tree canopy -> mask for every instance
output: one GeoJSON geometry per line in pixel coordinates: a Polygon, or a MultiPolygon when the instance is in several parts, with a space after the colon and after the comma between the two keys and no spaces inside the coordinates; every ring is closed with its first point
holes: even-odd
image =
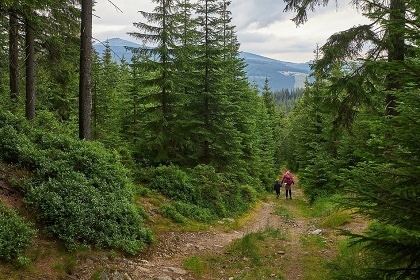
{"type": "MultiPolygon", "coordinates": [[[[312,66],[316,82],[308,85],[291,119],[291,128],[297,134],[294,138],[294,165],[299,167],[302,181],[312,199],[331,193],[348,193],[348,198],[340,202],[342,206],[359,211],[374,221],[364,234],[347,233],[369,250],[375,261],[361,278],[366,279],[416,279],[420,274],[418,251],[419,223],[418,217],[420,183],[417,160],[419,154],[415,142],[418,124],[412,114],[418,114],[417,101],[420,93],[419,66],[419,2],[409,0],[373,1],[352,1],[371,20],[370,24],[356,26],[331,36],[321,49],[321,55],[312,66]]],[[[296,15],[293,19],[298,25],[308,21],[307,12],[330,1],[286,1],[286,11],[295,11],[296,15]]]]}

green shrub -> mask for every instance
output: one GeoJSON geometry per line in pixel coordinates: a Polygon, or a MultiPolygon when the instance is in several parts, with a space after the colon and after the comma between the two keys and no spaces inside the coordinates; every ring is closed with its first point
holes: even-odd
{"type": "Polygon", "coordinates": [[[374,260],[372,256],[366,253],[366,251],[364,248],[364,244],[350,244],[350,240],[346,240],[338,243],[339,248],[339,252],[337,255],[328,265],[330,269],[329,278],[332,279],[348,280],[355,279],[375,279],[373,278],[367,278],[366,275],[367,268],[372,266],[374,264],[374,260]]]}
{"type": "Polygon", "coordinates": [[[69,248],[81,243],[94,245],[98,247],[107,247],[118,248],[130,253],[136,253],[143,248],[144,244],[152,242],[153,237],[150,231],[142,226],[142,220],[138,206],[133,202],[133,188],[128,171],[121,163],[118,154],[107,151],[102,144],[92,141],[81,141],[66,135],[66,130],[45,114],[30,125],[6,112],[0,112],[0,158],[6,161],[18,164],[33,171],[34,175],[32,180],[25,189],[25,202],[35,211],[39,213],[40,222],[45,225],[47,232],[63,240],[69,248]],[[37,126],[48,123],[51,129],[47,131],[37,126]]]}
{"type": "Polygon", "coordinates": [[[258,197],[257,191],[252,187],[249,185],[241,185],[239,188],[240,198],[244,201],[248,202],[249,203],[253,203],[257,201],[258,197]]]}
{"type": "Polygon", "coordinates": [[[131,199],[129,192],[117,191],[103,191],[100,186],[95,186],[84,174],[76,172],[62,173],[56,178],[52,178],[48,181],[32,187],[28,192],[26,202],[35,209],[40,211],[40,219],[45,225],[47,231],[65,241],[70,247],[79,242],[94,245],[100,247],[115,247],[134,254],[142,249],[145,243],[152,241],[151,233],[142,227],[142,219],[131,199]]]}
{"type": "Polygon", "coordinates": [[[145,171],[145,178],[149,178],[151,188],[158,191],[167,197],[175,201],[174,209],[164,211],[166,215],[170,215],[179,220],[173,211],[183,216],[197,221],[206,222],[225,217],[241,214],[249,208],[251,204],[257,200],[258,194],[255,188],[249,185],[234,181],[235,175],[231,173],[221,174],[216,172],[213,166],[205,165],[199,165],[194,168],[185,170],[173,165],[168,166],[160,166],[152,170],[145,171]]]}
{"type": "Polygon", "coordinates": [[[4,261],[9,261],[14,259],[19,258],[24,249],[31,244],[36,232],[25,220],[18,216],[16,212],[12,210],[0,205],[0,259],[4,261]]]}
{"type": "Polygon", "coordinates": [[[161,207],[162,215],[164,216],[171,219],[177,223],[183,224],[187,222],[187,218],[185,217],[177,211],[175,207],[171,205],[164,205],[161,207]]]}
{"type": "Polygon", "coordinates": [[[221,174],[216,172],[213,166],[200,165],[192,169],[190,175],[194,185],[200,190],[196,192],[201,196],[195,199],[210,209],[220,217],[234,216],[235,215],[241,214],[249,208],[251,204],[257,200],[258,194],[257,190],[253,187],[240,181],[233,173],[225,173],[221,174]]]}
{"type": "Polygon", "coordinates": [[[182,202],[175,202],[174,206],[177,212],[181,214],[183,216],[196,221],[203,222],[209,222],[213,221],[217,219],[217,217],[211,210],[194,205],[182,202]]]}
{"type": "Polygon", "coordinates": [[[160,166],[155,169],[155,176],[151,181],[150,185],[153,189],[157,190],[168,198],[185,202],[194,202],[197,196],[195,192],[195,189],[191,183],[191,181],[185,171],[181,170],[179,167],[172,165],[168,166],[160,166]]]}

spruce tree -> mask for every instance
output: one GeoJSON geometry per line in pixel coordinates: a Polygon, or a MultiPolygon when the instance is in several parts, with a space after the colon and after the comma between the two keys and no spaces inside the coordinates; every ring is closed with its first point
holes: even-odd
{"type": "Polygon", "coordinates": [[[240,148],[240,136],[238,130],[235,128],[232,113],[236,110],[233,105],[226,80],[226,73],[228,62],[227,54],[224,45],[228,39],[226,35],[227,30],[225,30],[227,23],[223,21],[224,13],[224,6],[215,0],[204,0],[198,2],[197,11],[198,16],[197,20],[201,37],[195,62],[195,67],[199,72],[201,82],[197,86],[196,93],[193,99],[192,105],[195,109],[194,114],[196,121],[195,133],[193,140],[200,149],[193,155],[200,163],[213,164],[219,168],[229,165],[229,161],[238,159],[240,148]]]}
{"type": "MultiPolygon", "coordinates": [[[[26,104],[26,114],[28,119],[32,119],[35,115],[35,99],[39,100],[37,107],[42,109],[46,107],[43,103],[45,94],[44,88],[50,90],[55,87],[49,86],[45,79],[44,73],[51,71],[50,73],[58,73],[50,67],[44,68],[44,61],[48,61],[51,50],[47,42],[54,39],[54,34],[60,34],[61,38],[71,39],[66,29],[76,26],[79,12],[76,1],[67,1],[64,3],[57,3],[49,1],[10,1],[0,4],[0,13],[10,15],[9,19],[12,23],[13,28],[6,27],[9,33],[9,54],[10,60],[8,72],[11,92],[15,92],[11,96],[16,104],[20,86],[21,77],[26,75],[26,89],[27,93],[26,104]],[[40,94],[41,98],[35,97],[35,87],[40,94]],[[26,69],[26,73],[18,70],[20,69],[26,69]],[[20,65],[25,65],[25,67],[14,68],[20,65]],[[35,64],[36,66],[36,77],[35,74],[35,64]]],[[[54,49],[55,53],[64,53],[68,56],[69,52],[65,52],[64,48],[58,47],[54,49]]],[[[54,67],[60,70],[58,60],[51,64],[56,66],[54,67]]],[[[10,24],[2,21],[3,26],[10,24]]],[[[72,69],[71,73],[75,73],[75,69],[72,69]]],[[[74,57],[68,60],[74,61],[74,57]]]]}
{"type": "MultiPolygon", "coordinates": [[[[353,2],[375,23],[357,26],[333,35],[321,49],[322,57],[312,66],[318,78],[330,79],[331,83],[328,100],[330,107],[339,109],[335,124],[344,124],[353,129],[360,127],[359,120],[363,121],[368,132],[362,142],[367,143],[353,150],[351,166],[341,171],[342,184],[349,192],[349,199],[342,203],[347,207],[357,209],[374,221],[365,233],[360,235],[349,233],[375,257],[376,264],[362,277],[366,279],[416,279],[420,277],[419,254],[420,248],[418,242],[420,229],[418,217],[419,201],[418,155],[417,145],[412,142],[418,130],[417,123],[412,116],[417,113],[418,94],[420,86],[418,76],[419,62],[419,2],[410,0],[371,1],[359,0],[353,2]],[[347,62],[360,58],[355,67],[348,67],[351,71],[341,77],[331,78],[331,72],[337,66],[337,62],[347,62]],[[366,43],[370,43],[370,47],[366,54],[362,52],[366,43]],[[369,119],[361,113],[370,113],[369,119]],[[376,102],[382,98],[382,105],[376,102]]],[[[297,10],[296,23],[302,23],[307,20],[306,11],[329,1],[284,1],[288,3],[286,10],[297,10]]]]}
{"type": "Polygon", "coordinates": [[[32,22],[28,16],[25,21],[25,41],[26,57],[25,61],[26,75],[26,90],[25,115],[28,120],[33,120],[35,117],[35,102],[36,98],[35,93],[35,63],[34,30],[32,24],[32,22]]]}
{"type": "Polygon", "coordinates": [[[17,101],[19,94],[20,89],[19,78],[19,30],[18,15],[14,7],[9,9],[9,75],[10,95],[11,99],[17,101]]]}
{"type": "Polygon", "coordinates": [[[60,120],[72,124],[77,121],[78,113],[78,105],[77,101],[78,95],[79,64],[80,46],[80,9],[78,1],[64,1],[50,7],[49,13],[43,15],[37,22],[36,34],[38,38],[36,48],[38,50],[37,61],[36,85],[37,91],[37,107],[41,109],[45,109],[55,113],[60,120]]]}
{"type": "MultiPolygon", "coordinates": [[[[9,86],[8,82],[9,76],[9,68],[8,70],[9,65],[8,50],[3,48],[0,48],[0,92],[3,93],[0,97],[0,100],[5,101],[7,100],[5,93],[9,92],[9,86]]],[[[0,19],[0,41],[3,42],[7,42],[8,40],[8,32],[7,34],[8,27],[8,23],[7,25],[8,18],[2,16],[0,19]]],[[[2,12],[0,12],[0,16],[1,15],[5,14],[2,12]]],[[[11,96],[8,94],[7,97],[11,96]]]]}
{"type": "Polygon", "coordinates": [[[173,11],[173,35],[175,44],[173,48],[173,55],[174,59],[173,72],[175,82],[174,89],[178,96],[178,101],[176,107],[176,119],[174,119],[174,125],[176,128],[172,135],[173,141],[177,144],[173,147],[172,154],[172,162],[185,166],[195,166],[198,162],[190,156],[195,150],[195,145],[192,141],[191,137],[195,120],[190,105],[198,83],[197,74],[193,61],[196,59],[197,47],[197,42],[199,39],[199,34],[197,31],[196,19],[192,16],[197,6],[189,0],[176,0],[173,11]]]}
{"type": "Polygon", "coordinates": [[[145,91],[139,101],[144,107],[144,114],[142,119],[144,135],[143,149],[149,152],[152,162],[167,164],[171,162],[173,157],[172,152],[178,144],[172,136],[177,134],[176,124],[177,108],[179,108],[179,97],[175,89],[175,77],[173,73],[174,61],[174,48],[176,44],[174,34],[174,17],[173,12],[174,4],[174,0],[153,0],[157,5],[152,12],[141,11],[142,16],[149,22],[145,23],[139,22],[134,24],[141,32],[131,32],[130,35],[142,41],[144,45],[149,44],[153,45],[145,47],[140,51],[150,58],[139,61],[150,74],[142,83],[144,87],[148,92],[145,91]]]}
{"type": "Polygon", "coordinates": [[[106,43],[104,52],[101,58],[96,58],[95,67],[95,72],[92,78],[92,138],[97,139],[107,144],[107,146],[112,146],[117,147],[120,143],[120,135],[122,123],[122,115],[124,111],[123,105],[125,92],[119,89],[121,78],[119,65],[112,60],[112,53],[107,41],[106,43]]]}
{"type": "Polygon", "coordinates": [[[125,113],[123,119],[123,134],[125,138],[129,140],[134,159],[135,158],[139,161],[141,156],[145,157],[139,146],[141,142],[141,136],[144,134],[141,126],[141,122],[144,114],[142,114],[144,106],[140,101],[142,94],[145,90],[142,85],[142,81],[146,79],[148,71],[141,66],[143,65],[141,62],[142,58],[140,53],[134,53],[129,64],[127,96],[127,103],[125,113]]]}

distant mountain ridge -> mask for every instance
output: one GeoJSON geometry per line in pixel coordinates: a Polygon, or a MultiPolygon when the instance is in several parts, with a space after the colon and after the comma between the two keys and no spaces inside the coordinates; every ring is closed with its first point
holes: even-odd
{"type": "MultiPolygon", "coordinates": [[[[300,63],[286,62],[269,58],[256,54],[245,52],[241,52],[239,57],[243,58],[247,66],[245,68],[249,82],[257,84],[260,91],[262,89],[266,78],[268,78],[271,91],[279,91],[283,89],[287,89],[292,90],[296,88],[302,88],[311,71],[310,68],[309,63],[300,63]]],[[[124,57],[126,61],[130,61],[132,56],[131,52],[127,51],[126,47],[132,47],[137,48],[141,46],[140,44],[118,38],[112,38],[107,41],[113,53],[113,58],[117,61],[124,57]]],[[[94,48],[100,55],[105,51],[105,43],[94,43],[94,48]]]]}

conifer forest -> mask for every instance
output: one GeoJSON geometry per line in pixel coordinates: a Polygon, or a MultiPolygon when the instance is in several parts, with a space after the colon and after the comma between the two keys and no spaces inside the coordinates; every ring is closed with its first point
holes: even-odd
{"type": "MultiPolygon", "coordinates": [[[[12,207],[0,200],[0,259],[2,263],[26,262],[25,250],[35,239],[39,228],[49,238],[59,241],[68,250],[84,247],[137,254],[156,241],[139,198],[154,196],[163,201],[160,213],[177,224],[187,221],[211,223],[224,218],[240,216],[270,192],[281,167],[285,166],[299,176],[299,184],[311,204],[324,197],[334,197],[339,208],[355,211],[371,222],[363,233],[343,232],[351,241],[348,246],[362,246],[366,261],[359,275],[342,272],[336,279],[420,279],[420,0],[355,0],[351,2],[371,21],[334,34],[317,51],[311,66],[313,81],[294,91],[271,91],[268,79],[262,89],[254,86],[247,79],[244,60],[239,58],[240,47],[227,0],[151,0],[155,5],[153,12],[142,11],[130,34],[142,47],[129,49],[134,55],[129,62],[123,57],[116,61],[108,44],[102,54],[92,48],[92,16],[96,5],[103,5],[102,1],[82,0],[57,1],[3,0],[0,4],[0,182],[6,182],[6,172],[15,174],[8,184],[0,184],[0,195],[13,188],[21,197],[23,208],[12,207]]],[[[287,11],[293,11],[296,25],[309,24],[307,13],[334,1],[306,0],[284,0],[287,11]]]]}

